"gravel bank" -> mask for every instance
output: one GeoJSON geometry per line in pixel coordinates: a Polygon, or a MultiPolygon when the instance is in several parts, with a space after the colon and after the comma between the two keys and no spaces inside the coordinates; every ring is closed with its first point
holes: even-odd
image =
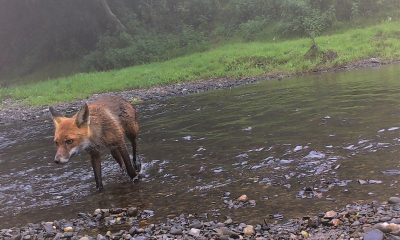
{"type": "Polygon", "coordinates": [[[280,221],[267,219],[262,223],[255,225],[250,225],[228,217],[221,221],[210,218],[205,214],[199,216],[189,215],[184,215],[158,223],[152,223],[151,219],[154,214],[152,210],[140,210],[133,208],[96,209],[92,214],[80,213],[76,219],[36,223],[19,228],[4,229],[0,231],[0,239],[78,239],[82,240],[91,239],[127,239],[134,240],[157,239],[271,239],[360,239],[368,240],[400,239],[400,198],[394,197],[385,202],[353,203],[341,209],[324,212],[314,216],[304,216],[299,218],[280,221]]]}

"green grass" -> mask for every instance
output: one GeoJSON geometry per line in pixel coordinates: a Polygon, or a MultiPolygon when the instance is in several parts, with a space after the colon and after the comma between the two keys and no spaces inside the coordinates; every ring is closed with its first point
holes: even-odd
{"type": "Polygon", "coordinates": [[[305,38],[276,42],[271,41],[265,42],[237,43],[228,44],[209,51],[190,55],[159,63],[154,63],[106,72],[81,73],[67,77],[43,81],[35,83],[0,89],[0,99],[9,98],[20,100],[25,104],[37,106],[65,102],[85,98],[95,93],[107,92],[149,87],[194,80],[219,78],[223,77],[236,78],[255,76],[260,76],[270,73],[292,73],[305,72],[317,68],[328,68],[371,57],[377,57],[388,60],[393,59],[400,59],[400,31],[398,27],[400,22],[386,22],[374,26],[318,37],[317,42],[322,50],[333,50],[339,55],[335,60],[328,62],[323,62],[321,58],[313,61],[304,59],[304,55],[311,46],[311,41],[305,38]]]}

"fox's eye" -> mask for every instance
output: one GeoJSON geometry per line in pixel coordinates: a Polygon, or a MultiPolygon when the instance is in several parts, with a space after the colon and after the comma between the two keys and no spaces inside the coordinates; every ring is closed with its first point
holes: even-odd
{"type": "Polygon", "coordinates": [[[69,145],[73,143],[73,140],[71,139],[69,139],[64,142],[69,145]]]}

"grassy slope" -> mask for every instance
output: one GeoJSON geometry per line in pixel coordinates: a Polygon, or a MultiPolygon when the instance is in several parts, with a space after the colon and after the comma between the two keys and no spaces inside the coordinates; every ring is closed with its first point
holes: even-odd
{"type": "Polygon", "coordinates": [[[310,39],[299,39],[280,42],[259,42],[230,44],[202,53],[198,53],[164,62],[132,67],[108,72],[101,72],[78,74],[72,76],[4,89],[0,89],[0,98],[10,97],[14,99],[21,100],[28,105],[42,105],[68,101],[87,97],[94,93],[114,91],[136,88],[145,88],[153,86],[192,80],[226,77],[238,78],[248,76],[257,76],[265,74],[278,72],[291,73],[308,71],[318,67],[331,67],[370,57],[379,57],[385,59],[400,59],[400,32],[398,28],[400,22],[391,22],[365,28],[346,31],[342,33],[318,37],[317,42],[322,50],[332,49],[337,52],[339,57],[331,62],[323,63],[319,60],[315,61],[305,60],[304,55],[308,50],[311,44],[310,39]]]}

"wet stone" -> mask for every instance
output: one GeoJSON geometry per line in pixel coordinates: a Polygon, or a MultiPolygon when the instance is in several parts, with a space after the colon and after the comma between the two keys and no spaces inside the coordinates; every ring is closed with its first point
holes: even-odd
{"type": "Polygon", "coordinates": [[[399,224],[391,223],[383,222],[385,223],[379,223],[374,226],[377,229],[385,233],[398,232],[400,232],[400,226],[399,224]]]}
{"type": "Polygon", "coordinates": [[[53,224],[52,222],[45,222],[47,223],[43,223],[42,225],[45,230],[47,234],[52,234],[54,233],[53,224]]]}
{"type": "Polygon", "coordinates": [[[133,240],[148,240],[149,238],[145,236],[140,236],[133,238],[133,240]]]}
{"type": "Polygon", "coordinates": [[[65,238],[70,238],[74,236],[74,233],[70,232],[66,232],[68,233],[64,233],[63,236],[65,238]]]}
{"type": "Polygon", "coordinates": [[[385,217],[382,217],[378,220],[381,222],[388,222],[392,220],[392,217],[388,216],[383,216],[385,217]]]}
{"type": "Polygon", "coordinates": [[[96,240],[106,240],[107,238],[100,234],[98,234],[96,238],[96,240]]]}
{"type": "Polygon", "coordinates": [[[214,226],[217,227],[225,227],[225,224],[220,222],[219,222],[214,226]]]}
{"type": "Polygon", "coordinates": [[[229,225],[233,223],[233,220],[230,218],[228,218],[224,223],[224,224],[229,225]]]}
{"type": "Polygon", "coordinates": [[[324,218],[331,219],[336,217],[337,216],[337,212],[333,211],[329,211],[325,213],[324,218]]]}
{"type": "Polygon", "coordinates": [[[400,198],[398,197],[392,197],[390,198],[389,198],[388,202],[391,204],[400,204],[400,198]]]}
{"type": "Polygon", "coordinates": [[[383,240],[384,238],[384,233],[381,231],[377,229],[372,229],[374,230],[371,230],[364,234],[363,237],[364,240],[383,240]]]}
{"type": "Polygon", "coordinates": [[[171,234],[174,235],[182,235],[183,233],[182,229],[181,228],[173,227],[172,227],[170,231],[171,234]]]}
{"type": "Polygon", "coordinates": [[[128,207],[127,214],[128,216],[132,217],[136,217],[138,214],[138,209],[134,207],[130,207],[129,209],[128,207]]]}
{"type": "Polygon", "coordinates": [[[200,229],[192,228],[191,228],[189,232],[189,236],[190,235],[194,237],[199,237],[200,235],[200,231],[201,233],[200,229]]]}
{"type": "Polygon", "coordinates": [[[189,225],[189,227],[194,228],[202,228],[203,226],[203,225],[199,220],[195,220],[192,222],[193,223],[189,225]]]}
{"type": "Polygon", "coordinates": [[[135,234],[137,231],[136,227],[132,227],[131,229],[130,227],[129,234],[135,234]]]}
{"type": "Polygon", "coordinates": [[[94,215],[99,215],[100,214],[101,216],[102,212],[101,209],[96,209],[93,214],[94,215]]]}
{"type": "Polygon", "coordinates": [[[235,238],[237,238],[239,235],[233,231],[226,227],[221,227],[223,228],[218,228],[213,230],[221,237],[224,236],[235,238]]]}
{"type": "Polygon", "coordinates": [[[247,202],[249,199],[247,195],[241,195],[237,200],[241,202],[247,202]]]}
{"type": "Polygon", "coordinates": [[[64,232],[73,232],[73,227],[72,227],[68,226],[70,227],[66,227],[62,230],[64,230],[64,232]]]}
{"type": "Polygon", "coordinates": [[[247,225],[243,230],[243,234],[246,236],[253,236],[255,233],[254,227],[251,225],[247,225]]]}

